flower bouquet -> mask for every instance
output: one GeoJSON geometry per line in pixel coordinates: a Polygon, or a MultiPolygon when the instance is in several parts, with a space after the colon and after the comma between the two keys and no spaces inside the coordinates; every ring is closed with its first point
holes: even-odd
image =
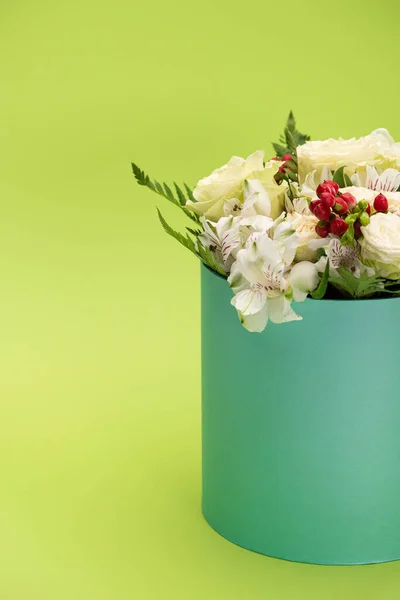
{"type": "Polygon", "coordinates": [[[400,298],[400,147],[383,128],[361,139],[314,141],[298,131],[291,113],[280,142],[274,144],[275,156],[265,162],[261,150],[244,159],[235,157],[198,183],[194,190],[154,182],[133,164],[136,180],[178,206],[191,221],[185,233],[178,233],[159,215],[163,228],[201,260],[202,355],[203,514],[210,525],[224,537],[244,547],[271,556],[303,562],[330,564],[361,564],[400,559],[400,373],[399,368],[400,298]],[[263,335],[249,335],[246,330],[260,333],[269,322],[281,323],[300,319],[294,306],[305,300],[299,309],[305,319],[296,326],[269,326],[263,335]],[[230,303],[236,308],[242,328],[230,303]]]}
{"type": "Polygon", "coordinates": [[[272,144],[276,155],[265,162],[263,151],[257,151],[245,159],[233,156],[228,163],[198,182],[194,190],[174,184],[174,192],[168,185],[152,181],[136,164],[131,165],[137,181],[173,203],[186,213],[191,222],[184,235],[169,227],[159,211],[159,218],[165,230],[200,259],[205,265],[226,279],[233,291],[232,302],[244,327],[251,332],[262,332],[269,321],[280,323],[302,319],[290,304],[300,302],[310,296],[315,299],[387,297],[400,294],[400,143],[395,143],[386,129],[379,129],[360,139],[311,141],[309,136],[299,132],[291,112],[279,143],[272,144]]]}

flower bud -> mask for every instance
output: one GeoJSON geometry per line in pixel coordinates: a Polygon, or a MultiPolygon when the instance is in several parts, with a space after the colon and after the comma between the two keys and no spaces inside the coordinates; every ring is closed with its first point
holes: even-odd
{"type": "Polygon", "coordinates": [[[386,197],[382,194],[378,194],[380,195],[377,195],[374,201],[374,207],[377,212],[386,212],[388,209],[388,201],[386,197]]]}
{"type": "Polygon", "coordinates": [[[335,235],[340,236],[344,234],[347,230],[348,229],[348,225],[342,218],[338,217],[333,221],[331,223],[331,232],[335,235]]]}
{"type": "Polygon", "coordinates": [[[351,210],[356,206],[357,202],[356,198],[350,193],[348,192],[344,192],[346,193],[342,193],[340,197],[345,200],[349,210],[351,210]]]}
{"type": "Polygon", "coordinates": [[[293,159],[292,155],[290,154],[285,154],[283,155],[281,160],[284,161],[292,161],[293,159]]]}
{"type": "Polygon", "coordinates": [[[348,210],[348,206],[346,202],[343,198],[344,197],[336,197],[335,200],[335,204],[333,208],[333,210],[339,214],[343,214],[347,212],[348,210]]]}
{"type": "Polygon", "coordinates": [[[336,196],[339,190],[339,185],[335,182],[331,180],[327,180],[318,186],[316,192],[318,197],[321,198],[321,194],[325,192],[327,192],[335,195],[336,196]]]}
{"type": "Polygon", "coordinates": [[[361,226],[366,226],[369,224],[370,220],[369,216],[367,212],[362,212],[360,215],[359,219],[361,226]]]}

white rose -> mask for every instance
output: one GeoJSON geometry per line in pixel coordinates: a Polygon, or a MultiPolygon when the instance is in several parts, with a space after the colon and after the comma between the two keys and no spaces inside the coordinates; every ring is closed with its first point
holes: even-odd
{"type": "Polygon", "coordinates": [[[287,216],[287,222],[289,222],[291,226],[298,234],[299,244],[297,248],[295,257],[297,261],[317,261],[317,250],[309,247],[309,243],[313,240],[319,240],[321,239],[316,232],[315,228],[319,220],[313,215],[311,213],[307,214],[292,213],[287,216]]]}
{"type": "Polygon", "coordinates": [[[377,274],[383,277],[391,279],[400,279],[400,217],[391,213],[377,213],[370,217],[370,223],[366,226],[361,228],[362,236],[359,241],[361,248],[361,259],[364,264],[373,268],[377,274]]]}
{"type": "Polygon", "coordinates": [[[245,159],[235,156],[224,166],[214,171],[207,177],[199,181],[193,193],[196,202],[188,201],[187,207],[200,215],[205,215],[209,220],[216,221],[225,215],[224,206],[229,200],[237,199],[239,204],[243,204],[244,183],[248,180],[259,180],[268,194],[271,205],[271,217],[275,219],[279,216],[284,208],[286,182],[278,186],[274,178],[281,163],[274,161],[270,161],[264,165],[263,161],[264,157],[264,151],[257,151],[245,159]]]}
{"type": "Polygon", "coordinates": [[[330,139],[323,141],[311,141],[297,148],[299,176],[300,183],[304,182],[308,174],[316,171],[316,181],[320,180],[322,171],[327,168],[332,172],[343,166],[347,167],[344,171],[350,176],[359,170],[369,165],[375,166],[381,169],[390,168],[400,168],[400,143],[396,144],[386,129],[379,129],[364,137],[358,139],[354,138],[346,140],[341,139],[330,139]]]}

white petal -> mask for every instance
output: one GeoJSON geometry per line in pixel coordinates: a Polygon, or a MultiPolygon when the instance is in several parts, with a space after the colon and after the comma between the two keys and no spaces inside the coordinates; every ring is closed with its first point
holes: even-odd
{"type": "Polygon", "coordinates": [[[242,291],[235,295],[233,299],[231,300],[231,304],[243,315],[249,315],[254,314],[260,311],[264,306],[266,302],[267,293],[265,289],[260,287],[255,289],[254,288],[242,291]]]}
{"type": "Polygon", "coordinates": [[[269,298],[268,303],[269,319],[274,323],[280,323],[292,321],[297,320],[301,320],[301,317],[295,313],[291,307],[290,303],[283,294],[274,298],[269,298]]]}
{"type": "Polygon", "coordinates": [[[238,267],[237,262],[234,262],[231,268],[230,274],[228,278],[228,282],[231,288],[236,295],[241,291],[245,290],[249,288],[249,284],[248,280],[244,277],[238,267]]]}
{"type": "Polygon", "coordinates": [[[254,332],[261,333],[265,328],[268,322],[268,307],[267,302],[262,309],[258,313],[250,315],[245,316],[240,313],[238,313],[239,318],[243,326],[250,332],[254,332]]]}
{"type": "Polygon", "coordinates": [[[288,280],[292,288],[294,300],[298,302],[304,301],[309,293],[314,290],[315,290],[319,282],[319,277],[317,268],[315,264],[308,261],[302,261],[293,266],[288,277],[288,280]]]}
{"type": "Polygon", "coordinates": [[[245,161],[245,172],[246,170],[245,176],[246,176],[255,171],[262,170],[264,167],[264,151],[260,150],[248,156],[245,161]]]}
{"type": "Polygon", "coordinates": [[[387,129],[383,128],[379,128],[375,130],[370,134],[371,136],[380,135],[384,137],[385,137],[389,144],[390,145],[394,144],[395,142],[394,138],[391,135],[387,129]]]}
{"type": "Polygon", "coordinates": [[[271,212],[271,202],[268,193],[261,182],[256,179],[245,180],[244,189],[244,202],[242,212],[243,216],[251,216],[259,214],[265,216],[269,216],[271,212]]]}
{"type": "Polygon", "coordinates": [[[240,221],[240,226],[249,227],[253,230],[261,233],[265,233],[271,229],[274,223],[274,221],[269,217],[261,215],[257,215],[255,216],[243,217],[240,221]]]}

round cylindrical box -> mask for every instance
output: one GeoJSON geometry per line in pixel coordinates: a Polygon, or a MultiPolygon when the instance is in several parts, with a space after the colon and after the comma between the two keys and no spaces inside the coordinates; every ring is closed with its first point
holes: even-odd
{"type": "Polygon", "coordinates": [[[308,300],[294,307],[304,320],[277,325],[270,323],[262,334],[249,333],[242,327],[230,302],[233,293],[224,279],[202,265],[203,513],[209,524],[229,541],[266,555],[295,561],[324,564],[361,564],[400,560],[400,298],[368,300],[308,300]]]}

